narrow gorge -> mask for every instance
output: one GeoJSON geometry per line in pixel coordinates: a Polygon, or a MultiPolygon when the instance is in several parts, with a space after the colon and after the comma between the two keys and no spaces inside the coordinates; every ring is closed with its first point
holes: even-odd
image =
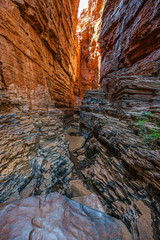
{"type": "Polygon", "coordinates": [[[0,240],[110,240],[160,240],[160,235],[160,0],[27,0],[0,0],[0,157],[0,240]]]}

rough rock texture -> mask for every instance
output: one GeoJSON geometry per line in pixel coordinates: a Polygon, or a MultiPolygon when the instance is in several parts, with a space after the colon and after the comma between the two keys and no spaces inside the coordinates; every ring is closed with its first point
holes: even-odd
{"type": "Polygon", "coordinates": [[[160,4],[159,0],[143,0],[139,1],[133,0],[125,1],[121,0],[115,1],[110,0],[106,2],[103,14],[102,21],[102,27],[100,35],[101,57],[102,62],[101,71],[101,81],[105,80],[107,75],[111,76],[117,74],[121,74],[125,72],[131,75],[135,74],[144,74],[150,76],[156,76],[160,75],[160,70],[159,66],[160,62],[160,33],[160,4]]]}
{"type": "Polygon", "coordinates": [[[159,239],[160,231],[159,219],[160,213],[159,203],[160,187],[160,177],[159,173],[160,169],[160,155],[158,150],[153,150],[146,144],[144,144],[140,137],[135,134],[128,121],[117,117],[119,110],[113,107],[113,104],[106,100],[105,94],[99,91],[89,91],[86,95],[82,102],[81,123],[81,128],[86,137],[87,141],[85,146],[86,150],[85,157],[81,163],[80,168],[84,181],[87,183],[91,190],[97,193],[106,208],[106,212],[122,220],[130,230],[135,240],[136,239],[159,239]]]}
{"type": "Polygon", "coordinates": [[[4,240],[11,239],[29,239],[33,240],[38,239],[45,239],[49,240],[58,239],[70,240],[95,239],[103,239],[130,240],[132,239],[129,233],[124,224],[120,221],[101,212],[99,212],[88,207],[72,201],[67,198],[60,195],[56,193],[52,193],[47,196],[36,197],[32,197],[18,201],[14,203],[4,207],[0,212],[0,238],[4,240]]]}
{"type": "Polygon", "coordinates": [[[74,90],[76,100],[75,103],[75,108],[80,105],[81,101],[85,94],[87,90],[97,89],[99,87],[100,73],[100,48],[98,39],[100,31],[101,25],[101,17],[103,10],[104,0],[89,0],[89,5],[88,9],[84,9],[78,21],[77,30],[76,35],[78,39],[77,53],[78,51],[78,64],[77,77],[74,90]]]}
{"type": "Polygon", "coordinates": [[[0,110],[0,202],[13,200],[44,192],[50,192],[57,181],[67,182],[66,176],[70,173],[71,169],[68,144],[63,133],[63,112],[54,108],[57,107],[70,108],[73,104],[73,88],[76,72],[76,52],[74,35],[76,27],[76,16],[79,1],[63,1],[11,0],[1,0],[0,5],[0,110]]]}
{"type": "Polygon", "coordinates": [[[32,89],[33,91],[39,84],[44,88],[47,94],[52,100],[54,99],[57,106],[70,106],[73,102],[73,87],[75,79],[76,69],[76,54],[74,34],[74,30],[77,22],[73,21],[76,17],[77,10],[79,1],[73,1],[69,0],[60,2],[57,0],[56,1],[18,0],[2,0],[0,6],[1,15],[0,30],[0,35],[1,75],[1,86],[8,88],[12,83],[17,88],[23,89],[29,97],[32,89]]]}
{"type": "Polygon", "coordinates": [[[102,18],[102,26],[100,35],[101,59],[101,86],[106,93],[108,98],[117,102],[125,100],[124,105],[135,105],[136,102],[145,108],[146,102],[150,102],[155,111],[159,112],[160,98],[159,99],[160,69],[160,0],[144,0],[138,1],[134,0],[124,1],[121,0],[115,1],[110,0],[106,2],[102,18]],[[120,78],[123,76],[129,76],[136,75],[140,75],[134,78],[120,78]],[[149,77],[157,77],[157,79],[147,78],[149,77]]]}
{"type": "MultiPolygon", "coordinates": [[[[134,117],[142,114],[142,112],[151,112],[156,115],[160,117],[160,77],[147,77],[139,75],[129,76],[123,76],[113,79],[112,84],[105,89],[106,95],[108,99],[113,102],[114,106],[118,109],[119,109],[118,114],[124,117],[124,116],[128,118],[134,118],[134,117]]],[[[108,84],[112,83],[109,81],[108,80],[108,84]]]]}
{"type": "Polygon", "coordinates": [[[49,109],[43,108],[39,105],[37,110],[29,112],[27,111],[16,111],[7,113],[7,112],[0,115],[1,132],[0,138],[1,142],[1,146],[0,150],[1,154],[1,161],[0,196],[0,201],[3,202],[7,200],[13,201],[13,200],[26,197],[35,194],[39,194],[52,191],[55,184],[58,181],[66,182],[67,180],[66,176],[71,172],[71,167],[68,142],[65,138],[63,131],[63,112],[54,108],[54,106],[49,106],[49,109]]]}

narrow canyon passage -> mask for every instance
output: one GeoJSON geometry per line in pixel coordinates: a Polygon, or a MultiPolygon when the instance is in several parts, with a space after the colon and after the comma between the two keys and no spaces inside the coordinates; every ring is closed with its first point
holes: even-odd
{"type": "Polygon", "coordinates": [[[130,240],[160,240],[160,235],[160,0],[154,0],[120,0],[116,1],[110,0],[61,0],[0,0],[0,162],[0,239],[33,240],[77,240],[103,239],[130,240]]]}

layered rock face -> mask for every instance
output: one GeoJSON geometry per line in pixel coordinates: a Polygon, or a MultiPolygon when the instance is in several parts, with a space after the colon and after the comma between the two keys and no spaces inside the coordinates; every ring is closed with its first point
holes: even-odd
{"type": "Polygon", "coordinates": [[[127,72],[131,75],[135,74],[144,74],[150,76],[160,75],[159,62],[160,54],[159,50],[160,46],[160,34],[159,36],[160,28],[160,19],[159,15],[160,9],[160,5],[159,1],[155,0],[139,1],[112,1],[110,0],[106,2],[103,14],[102,21],[102,26],[100,35],[101,55],[102,59],[101,74],[101,82],[108,75],[117,72],[121,74],[127,72]]]}
{"type": "Polygon", "coordinates": [[[76,60],[74,36],[74,30],[76,27],[76,21],[73,21],[76,17],[77,10],[79,1],[64,1],[61,3],[58,1],[33,1],[27,0],[17,1],[5,0],[1,2],[1,43],[1,85],[8,88],[12,83],[17,88],[23,89],[29,97],[31,91],[36,89],[38,85],[43,86],[48,96],[53,100],[55,100],[56,106],[70,106],[73,101],[73,87],[76,71],[76,60]]]}
{"type": "Polygon", "coordinates": [[[90,188],[98,194],[106,208],[107,212],[124,221],[132,234],[134,239],[154,239],[158,240],[160,235],[159,217],[160,213],[159,205],[160,183],[160,157],[159,153],[160,147],[160,124],[159,120],[160,108],[160,70],[159,66],[160,62],[160,2],[155,0],[141,1],[110,1],[106,1],[102,18],[102,26],[100,34],[101,62],[100,83],[102,91],[89,91],[84,98],[82,102],[82,109],[80,122],[82,131],[86,138],[86,158],[82,163],[81,172],[84,179],[90,188]]]}
{"type": "Polygon", "coordinates": [[[78,22],[77,31],[76,35],[78,39],[77,56],[78,54],[78,64],[77,77],[74,90],[76,100],[75,104],[75,108],[78,104],[80,105],[81,100],[84,96],[87,90],[97,89],[99,86],[100,74],[100,50],[99,41],[98,39],[100,31],[101,25],[101,16],[103,11],[104,1],[102,0],[90,0],[88,9],[83,10],[78,22]],[[79,98],[79,103],[78,101],[79,98]]]}
{"type": "Polygon", "coordinates": [[[54,186],[57,181],[67,181],[66,177],[71,170],[71,166],[69,158],[69,149],[63,133],[63,123],[64,115],[62,111],[54,109],[55,107],[70,108],[73,104],[73,87],[75,79],[76,69],[76,54],[74,34],[76,27],[76,18],[79,1],[57,1],[3,0],[0,4],[0,10],[1,14],[0,19],[0,109],[1,113],[0,118],[0,159],[1,163],[0,170],[0,201],[13,200],[28,196],[32,194],[39,194],[52,191],[54,186]]]}
{"type": "Polygon", "coordinates": [[[107,1],[104,10],[102,20],[102,27],[100,35],[101,57],[101,86],[111,100],[119,102],[122,107],[134,107],[138,102],[139,109],[144,108],[150,102],[155,112],[159,112],[159,106],[160,102],[159,95],[159,91],[160,61],[160,2],[156,0],[138,1],[120,1],[107,1]],[[134,78],[120,78],[127,75],[127,76],[138,75],[134,78]]]}
{"type": "Polygon", "coordinates": [[[101,199],[105,207],[106,212],[122,220],[126,225],[133,235],[134,239],[159,239],[160,230],[159,221],[160,211],[159,207],[160,179],[160,157],[159,150],[153,150],[136,135],[128,120],[123,120],[117,117],[118,113],[118,109],[114,108],[113,104],[106,99],[105,94],[99,91],[89,91],[86,95],[82,102],[81,123],[81,128],[88,139],[86,143],[86,156],[81,163],[81,172],[84,179],[92,191],[96,192],[101,199]]]}
{"type": "Polygon", "coordinates": [[[160,123],[159,116],[160,102],[160,74],[159,70],[160,58],[160,0],[124,1],[120,0],[116,1],[90,0],[88,11],[84,11],[79,21],[77,37],[74,37],[77,23],[77,10],[79,1],[69,0],[64,1],[12,0],[2,0],[0,6],[1,13],[0,20],[0,157],[0,202],[10,202],[14,200],[19,200],[0,209],[0,238],[5,239],[130,239],[141,239],[158,240],[160,235],[160,209],[159,205],[160,197],[160,123]],[[73,90],[76,96],[76,107],[86,92],[91,89],[84,98],[82,104],[79,129],[79,117],[64,133],[64,123],[66,116],[63,111],[55,107],[62,107],[68,117],[74,102],[73,90]],[[101,88],[103,92],[93,89],[98,88],[100,63],[101,57],[101,88]],[[71,200],[56,193],[50,193],[56,190],[80,203],[71,200]],[[101,29],[101,15],[104,8],[101,29]],[[91,209],[78,203],[87,204],[91,209]],[[105,212],[119,219],[108,216],[105,212]],[[100,32],[100,47],[98,40],[100,32]],[[34,195],[43,195],[35,198],[34,195]]]}

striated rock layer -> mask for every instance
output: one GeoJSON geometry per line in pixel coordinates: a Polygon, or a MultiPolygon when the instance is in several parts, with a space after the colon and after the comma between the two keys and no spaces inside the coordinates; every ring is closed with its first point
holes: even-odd
{"type": "Polygon", "coordinates": [[[160,2],[156,0],[149,0],[135,1],[137,0],[121,1],[123,0],[113,1],[110,0],[106,2],[103,14],[102,21],[102,26],[100,35],[101,55],[102,59],[101,74],[101,81],[103,81],[106,75],[118,73],[122,74],[121,72],[127,72],[131,75],[135,74],[142,74],[155,76],[160,75],[159,63],[160,53],[160,23],[160,2]]]}
{"type": "Polygon", "coordinates": [[[151,149],[149,145],[143,142],[141,137],[136,134],[129,121],[118,118],[118,109],[114,107],[112,103],[106,100],[105,93],[98,91],[89,91],[86,95],[82,102],[81,123],[81,128],[86,136],[87,141],[85,146],[86,150],[86,154],[82,160],[83,160],[80,165],[81,173],[85,181],[88,185],[101,199],[106,209],[106,212],[122,220],[131,232],[134,239],[154,239],[158,240],[160,235],[160,227],[159,222],[160,210],[159,206],[160,186],[160,155],[159,148],[155,149],[151,149]]]}
{"type": "Polygon", "coordinates": [[[154,0],[148,0],[136,1],[132,0],[126,1],[121,0],[115,1],[108,0],[105,4],[102,19],[102,25],[99,38],[101,53],[100,86],[102,91],[89,91],[85,96],[82,102],[80,123],[82,131],[86,138],[86,153],[81,164],[81,173],[84,179],[92,191],[96,192],[101,199],[106,208],[106,212],[122,220],[131,232],[134,239],[154,239],[158,240],[160,235],[160,210],[159,206],[160,186],[160,94],[160,1],[154,0]]]}
{"type": "Polygon", "coordinates": [[[88,207],[72,201],[67,198],[60,195],[56,193],[52,193],[47,196],[36,197],[32,197],[18,201],[3,208],[0,212],[0,238],[4,240],[11,239],[21,239],[28,240],[41,239],[54,240],[52,239],[75,240],[92,239],[131,240],[132,238],[125,226],[122,222],[101,212],[99,212],[88,207]]]}
{"type": "Polygon", "coordinates": [[[58,180],[66,185],[67,177],[71,170],[71,166],[69,158],[69,147],[63,133],[63,126],[64,114],[61,110],[56,110],[55,107],[70,108],[73,104],[73,89],[76,72],[76,52],[74,35],[76,27],[76,19],[79,1],[73,1],[69,0],[63,1],[13,0],[2,0],[0,3],[0,10],[1,14],[0,19],[0,202],[9,201],[32,195],[53,191],[53,187],[58,180]]]}
{"type": "Polygon", "coordinates": [[[100,34],[101,60],[101,86],[106,93],[108,98],[115,102],[120,102],[120,105],[126,107],[133,107],[137,104],[140,110],[147,105],[152,107],[150,110],[159,113],[160,101],[159,95],[160,85],[159,87],[160,81],[160,3],[158,0],[136,1],[137,0],[123,1],[121,0],[117,1],[110,0],[106,2],[102,18],[102,26],[100,34]],[[127,76],[137,75],[134,77],[128,78],[127,76]]]}
{"type": "Polygon", "coordinates": [[[1,86],[8,88],[12,83],[17,88],[23,89],[30,99],[30,92],[36,89],[38,85],[42,86],[49,97],[53,100],[55,100],[56,106],[69,106],[72,104],[73,96],[73,88],[76,72],[76,52],[74,38],[74,30],[76,26],[76,21],[72,22],[76,17],[77,10],[79,1],[71,1],[69,0],[60,2],[58,1],[35,1],[25,0],[20,1],[2,0],[0,6],[1,16],[0,33],[0,37],[1,75],[1,86]]]}
{"type": "Polygon", "coordinates": [[[84,9],[78,21],[76,37],[78,42],[77,45],[78,65],[77,76],[75,85],[74,90],[76,100],[75,103],[75,108],[80,105],[81,100],[84,96],[87,90],[97,89],[99,87],[100,73],[100,48],[98,39],[100,31],[101,25],[101,17],[103,10],[105,0],[89,0],[88,6],[89,5],[88,9],[84,9]]]}

